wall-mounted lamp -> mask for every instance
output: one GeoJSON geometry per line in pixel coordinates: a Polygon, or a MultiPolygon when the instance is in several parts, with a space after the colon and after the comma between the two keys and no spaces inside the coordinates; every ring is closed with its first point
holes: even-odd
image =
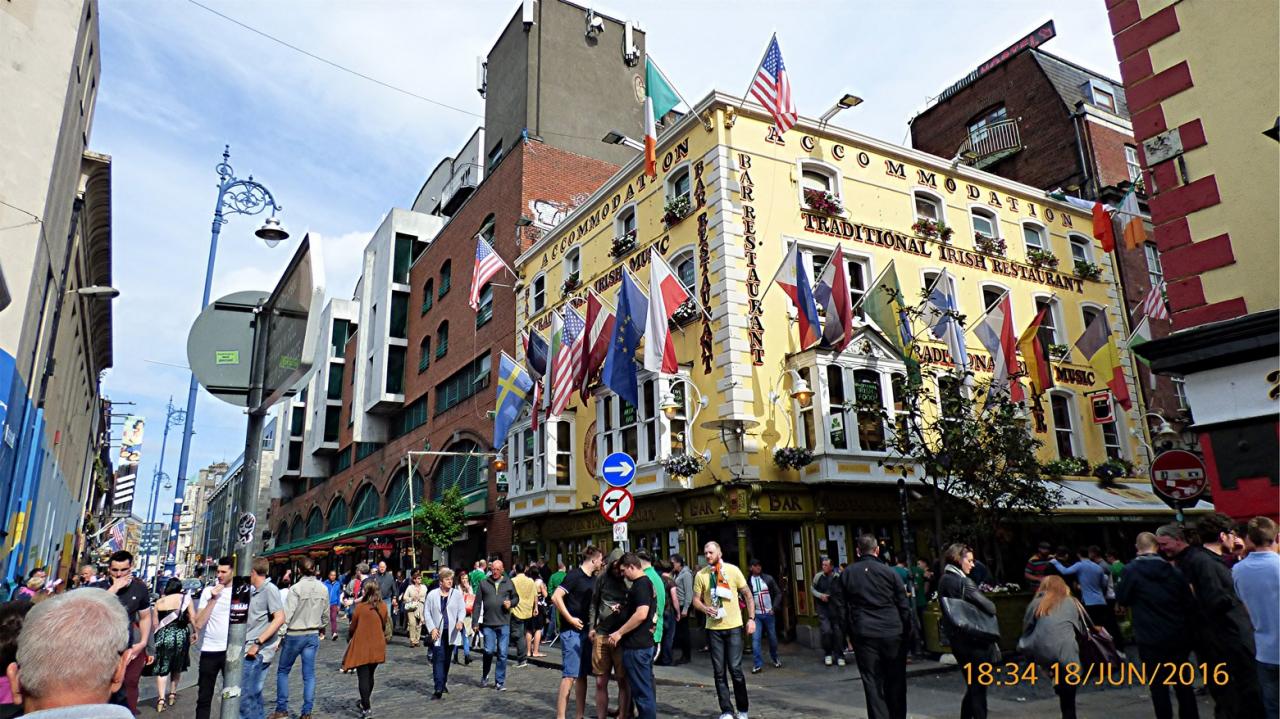
{"type": "Polygon", "coordinates": [[[825,124],[831,120],[836,114],[845,109],[855,107],[863,102],[863,99],[850,93],[845,93],[835,104],[820,117],[820,123],[825,124]]]}
{"type": "Polygon", "coordinates": [[[645,147],[642,143],[633,139],[615,129],[610,131],[602,138],[602,142],[609,144],[622,145],[638,151],[644,151],[645,147]]]}

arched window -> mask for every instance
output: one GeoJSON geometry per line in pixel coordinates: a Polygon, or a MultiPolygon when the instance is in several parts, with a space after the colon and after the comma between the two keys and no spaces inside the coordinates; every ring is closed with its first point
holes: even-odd
{"type": "Polygon", "coordinates": [[[801,161],[799,165],[800,177],[800,199],[803,205],[822,213],[838,212],[841,198],[840,176],[837,168],[811,161],[801,161]],[[828,195],[835,200],[837,206],[833,208],[828,200],[828,195]]]}
{"type": "MultiPolygon", "coordinates": [[[[488,472],[484,456],[451,454],[443,457],[439,460],[432,477],[432,499],[439,499],[448,488],[456,486],[464,496],[487,487],[488,472]]],[[[475,441],[463,440],[448,446],[447,451],[458,453],[478,453],[482,450],[475,441]]]]}
{"type": "Polygon", "coordinates": [[[533,281],[531,287],[531,299],[532,313],[538,313],[544,309],[546,300],[546,279],[544,274],[539,274],[533,281]]]}
{"type": "Polygon", "coordinates": [[[580,247],[574,246],[567,251],[564,256],[563,266],[564,280],[567,283],[571,281],[576,283],[581,281],[581,268],[580,247]]]}
{"type": "Polygon", "coordinates": [[[306,527],[306,537],[314,537],[324,533],[324,518],[322,513],[318,507],[313,509],[308,516],[306,527]]]}
{"type": "Polygon", "coordinates": [[[680,197],[685,197],[692,205],[691,176],[689,167],[687,164],[683,167],[678,169],[672,173],[667,181],[666,198],[666,202],[670,202],[680,197]]]}
{"type": "Polygon", "coordinates": [[[691,296],[696,296],[696,256],[693,248],[687,248],[676,253],[671,261],[671,265],[679,282],[691,296]]]}
{"type": "Polygon", "coordinates": [[[425,336],[421,339],[419,349],[420,353],[418,367],[418,372],[421,373],[427,369],[430,363],[431,351],[431,336],[425,336]]]}
{"type": "Polygon", "coordinates": [[[345,529],[348,525],[348,509],[346,501],[339,496],[332,504],[329,509],[326,524],[326,530],[331,532],[336,530],[345,529]]]}
{"type": "Polygon", "coordinates": [[[434,279],[428,278],[423,286],[423,298],[421,308],[421,314],[425,314],[432,306],[435,298],[434,293],[434,279]]]}
{"type": "Polygon", "coordinates": [[[627,236],[635,236],[637,229],[637,220],[635,206],[631,205],[625,207],[616,214],[615,219],[615,237],[619,238],[627,236]]]}
{"type": "Polygon", "coordinates": [[[307,525],[303,521],[301,517],[296,517],[291,529],[290,543],[296,543],[304,540],[306,536],[307,525]]]}
{"type": "Polygon", "coordinates": [[[449,331],[449,323],[447,319],[438,325],[436,333],[436,348],[435,355],[437,359],[442,358],[446,355],[448,349],[449,331]]]}
{"type": "Polygon", "coordinates": [[[932,194],[921,190],[913,191],[913,200],[914,216],[916,220],[927,220],[937,223],[945,223],[944,205],[941,199],[932,194]]]}
{"type": "Polygon", "coordinates": [[[413,505],[421,502],[423,494],[423,481],[421,475],[414,473],[415,480],[413,487],[412,498],[410,494],[410,485],[408,479],[408,471],[407,467],[401,467],[390,482],[386,493],[387,503],[387,515],[390,516],[409,511],[413,505]]]}
{"type": "Polygon", "coordinates": [[[353,515],[351,519],[351,525],[356,526],[377,519],[380,515],[380,506],[379,497],[371,484],[364,484],[355,495],[353,515]]]}
{"type": "Polygon", "coordinates": [[[982,305],[984,312],[988,312],[992,310],[995,305],[1000,302],[1006,293],[1006,288],[995,284],[985,283],[981,285],[982,301],[982,305]]]}
{"type": "Polygon", "coordinates": [[[441,266],[440,273],[440,286],[438,291],[438,295],[441,299],[447,294],[451,286],[451,260],[446,259],[441,266]]]}
{"type": "Polygon", "coordinates": [[[991,211],[984,208],[975,207],[970,210],[971,222],[975,236],[980,235],[989,239],[993,239],[999,236],[997,215],[991,211]]]}
{"type": "Polygon", "coordinates": [[[1035,250],[1046,251],[1048,248],[1047,236],[1044,228],[1038,225],[1029,223],[1023,223],[1023,234],[1026,251],[1035,250]]]}
{"type": "Polygon", "coordinates": [[[1070,235],[1069,239],[1071,254],[1073,263],[1082,262],[1089,263],[1093,263],[1092,241],[1088,238],[1078,235],[1070,235]]]}
{"type": "Polygon", "coordinates": [[[1054,298],[1041,296],[1035,298],[1035,305],[1037,313],[1044,312],[1038,332],[1042,341],[1047,345],[1065,343],[1065,329],[1062,322],[1060,303],[1054,298]]]}

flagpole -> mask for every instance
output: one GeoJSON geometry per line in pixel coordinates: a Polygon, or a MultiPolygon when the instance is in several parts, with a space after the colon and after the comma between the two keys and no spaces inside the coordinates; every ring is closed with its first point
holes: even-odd
{"type": "Polygon", "coordinates": [[[990,314],[991,310],[1000,305],[1011,293],[1007,288],[997,301],[990,306],[984,309],[981,315],[969,322],[964,327],[964,334],[967,334],[974,329],[990,314]]]}
{"type": "MultiPolygon", "coordinates": [[[[666,261],[656,252],[656,248],[651,246],[650,273],[655,262],[661,262],[666,266],[668,274],[676,278],[678,283],[679,280],[674,271],[666,261]]],[[[690,300],[698,307],[702,314],[708,321],[712,320],[708,310],[703,306],[692,291],[687,291],[690,300]]]]}
{"type": "Polygon", "coordinates": [[[751,80],[739,104],[738,109],[743,108],[750,94],[750,89],[755,83],[755,79],[759,72],[768,54],[770,48],[776,40],[776,30],[771,34],[771,41],[766,45],[766,49],[763,53],[758,63],[756,72],[751,76],[751,80]]]}
{"type": "MultiPolygon", "coordinates": [[[[691,114],[696,114],[694,106],[688,102],[676,87],[665,74],[657,63],[653,61],[652,56],[646,53],[646,59],[652,64],[669,88],[673,90],[683,103],[688,107],[691,114]]],[[[713,130],[713,125],[709,120],[699,117],[705,129],[709,131],[713,130]]],[[[653,118],[656,122],[661,118],[653,118]]],[[[665,131],[670,128],[664,128],[665,131]]]]}
{"type": "Polygon", "coordinates": [[[852,306],[851,313],[856,314],[858,310],[865,301],[868,295],[877,287],[887,274],[890,268],[894,267],[894,261],[891,259],[871,283],[869,284],[867,289],[858,300],[852,306]]]}
{"type": "MultiPolygon", "coordinates": [[[[925,291],[926,298],[916,304],[917,312],[921,304],[928,302],[928,297],[941,279],[948,274],[945,269],[937,275],[934,280],[925,291]]],[[[911,341],[914,343],[920,335],[920,332],[926,329],[932,330],[932,326],[926,326],[912,334],[911,341]]]]}

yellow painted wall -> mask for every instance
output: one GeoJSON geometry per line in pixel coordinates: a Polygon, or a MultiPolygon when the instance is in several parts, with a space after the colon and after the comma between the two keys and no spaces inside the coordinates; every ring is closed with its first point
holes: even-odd
{"type": "MultiPolygon", "coordinates": [[[[659,143],[659,178],[638,188],[641,169],[631,164],[519,259],[516,268],[524,285],[517,306],[517,328],[549,325],[549,312],[561,304],[562,257],[575,243],[581,248],[584,288],[571,294],[578,296],[620,265],[608,254],[614,234],[614,197],[620,210],[632,195],[638,211],[638,248],[629,258],[655,243],[667,258],[698,243],[699,214],[707,213],[711,280],[717,287],[709,306],[715,343],[712,373],[705,373],[699,343],[701,320],[675,333],[676,355],[710,403],[697,422],[729,416],[754,418],[760,425],[750,431],[749,456],[762,479],[787,479],[772,464],[773,449],[792,445],[790,413],[769,403],[768,395],[775,388],[785,399],[792,387],[784,372],[787,356],[800,348],[786,298],[780,290],[767,288],[792,239],[834,248],[838,238],[812,231],[816,221],[801,212],[798,159],[820,160],[840,173],[846,222],[887,231],[922,248],[930,258],[853,239],[842,239],[846,253],[868,256],[872,279],[892,258],[905,295],[918,297],[924,270],[949,270],[958,288],[960,311],[974,319],[982,313],[980,283],[993,282],[1010,289],[1018,332],[1035,316],[1033,294],[1057,293],[1063,307],[1066,342],[1071,345],[1084,330],[1081,304],[1110,307],[1117,297],[1109,262],[1095,246],[1094,261],[1105,266],[1102,281],[1074,280],[1067,232],[1090,238],[1091,218],[1032,189],[968,168],[953,169],[944,160],[841,131],[820,131],[814,126],[798,126],[784,135],[785,146],[767,141],[770,122],[737,111],[728,123],[724,105],[715,101],[704,115],[714,120],[709,131],[689,117],[659,143]],[[686,161],[700,163],[707,205],[666,233],[662,227],[663,180],[680,166],[673,160],[664,172],[662,158],[687,145],[686,161]],[[912,192],[923,181],[932,181],[946,206],[946,222],[956,230],[949,249],[955,262],[941,262],[942,245],[915,237],[912,192]],[[968,212],[971,202],[996,212],[1010,251],[999,272],[963,265],[977,263],[968,212]],[[1041,221],[1050,233],[1050,247],[1060,260],[1058,280],[1037,282],[1026,278],[1021,224],[1022,219],[1041,221]],[[755,364],[749,334],[748,282],[758,275],[762,294],[763,358],[755,364]],[[547,273],[547,308],[530,318],[528,286],[539,272],[547,273]],[[749,264],[742,234],[752,228],[757,239],[754,274],[749,264]],[[743,204],[755,209],[755,228],[744,227],[743,204]],[[607,217],[599,218],[604,205],[611,207],[607,217]]],[[[1089,422],[1090,408],[1083,393],[1091,387],[1075,385],[1076,420],[1090,462],[1105,458],[1100,430],[1089,422]]],[[[717,433],[695,427],[692,445],[713,450],[712,467],[719,467],[725,450],[717,433]]],[[[1121,423],[1127,455],[1137,463],[1144,458],[1126,429],[1141,425],[1134,414],[1121,423]]],[[[597,415],[594,407],[578,407],[576,427],[580,444],[597,415]]],[[[841,457],[841,471],[873,470],[874,459],[841,457]]],[[[579,468],[578,499],[589,500],[599,487],[579,468]]],[[[1049,433],[1043,434],[1046,460],[1054,456],[1051,416],[1049,433]]],[[[987,354],[973,334],[968,334],[970,353],[987,354]]],[[[1075,350],[1070,369],[1090,370],[1075,350]]],[[[611,304],[616,302],[617,283],[600,294],[611,304]]],[[[1111,310],[1110,324],[1120,332],[1125,320],[1111,310]]],[[[636,271],[639,282],[647,290],[648,267],[636,271]]],[[[711,482],[706,472],[695,479],[695,486],[711,482]]],[[[989,269],[998,258],[982,257],[989,269]]],[[[699,283],[708,267],[698,266],[699,283]]]]}
{"type": "Polygon", "coordinates": [[[1149,50],[1154,74],[1187,61],[1194,86],[1162,102],[1167,127],[1173,128],[1200,118],[1208,144],[1185,154],[1189,180],[1215,175],[1222,203],[1190,215],[1189,223],[1192,239],[1203,240],[1229,232],[1236,263],[1201,275],[1207,302],[1213,303],[1243,296],[1250,313],[1280,307],[1280,287],[1273,272],[1280,263],[1280,241],[1276,241],[1280,219],[1280,165],[1277,161],[1278,144],[1261,132],[1274,125],[1280,101],[1280,73],[1277,69],[1276,33],[1280,23],[1280,4],[1270,0],[1232,0],[1228,2],[1173,2],[1169,0],[1140,0],[1141,15],[1145,18],[1174,3],[1181,31],[1154,44],[1149,50]]]}

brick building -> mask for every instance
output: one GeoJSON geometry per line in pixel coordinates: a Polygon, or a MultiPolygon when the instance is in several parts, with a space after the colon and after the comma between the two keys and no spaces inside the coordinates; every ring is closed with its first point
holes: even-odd
{"type": "MultiPolygon", "coordinates": [[[[1042,50],[1040,44],[1054,36],[1051,21],[945,90],[910,123],[913,147],[1037,187],[1115,206],[1134,183],[1149,240],[1151,233],[1128,100],[1123,83],[1042,50]]],[[[1126,336],[1144,317],[1140,306],[1154,284],[1164,280],[1160,252],[1155,243],[1151,241],[1132,249],[1120,242],[1107,260],[1113,263],[1120,288],[1112,303],[1125,308],[1125,326],[1114,328],[1126,336]]],[[[1142,423],[1151,431],[1160,426],[1164,417],[1176,427],[1191,423],[1180,376],[1156,378],[1145,364],[1135,363],[1146,420],[1142,423]]],[[[1167,319],[1150,320],[1152,337],[1166,337],[1173,327],[1167,319]]],[[[1170,444],[1163,437],[1155,450],[1170,444]]]]}
{"type": "Polygon", "coordinates": [[[1122,76],[1129,91],[1129,104],[1150,199],[1155,242],[1163,254],[1174,334],[1137,349],[1157,371],[1183,373],[1216,507],[1240,520],[1260,514],[1280,517],[1280,472],[1277,468],[1277,415],[1280,387],[1278,313],[1280,290],[1274,275],[1280,259],[1275,227],[1280,223],[1280,168],[1276,157],[1280,128],[1276,115],[1280,94],[1276,81],[1275,40],[1280,14],[1275,2],[1179,3],[1168,0],[1107,0],[1108,13],[1122,76]]]}
{"type": "MultiPolygon", "coordinates": [[[[280,487],[267,522],[272,537],[270,555],[282,563],[310,554],[326,568],[348,569],[359,559],[386,559],[394,569],[410,563],[410,510],[425,497],[437,497],[450,486],[458,486],[467,502],[467,531],[451,548],[447,562],[459,567],[486,553],[510,557],[512,541],[503,488],[491,468],[496,372],[500,352],[516,355],[515,294],[524,288],[506,271],[480,290],[478,312],[467,304],[478,236],[488,241],[507,264],[610,177],[631,150],[599,141],[612,129],[640,136],[642,99],[635,96],[644,37],[631,23],[603,16],[569,2],[528,2],[515,14],[481,66],[478,89],[486,98],[485,127],[476,130],[457,153],[438,162],[409,209],[391,209],[365,249],[361,276],[351,299],[331,299],[320,323],[315,369],[302,392],[279,405],[282,447],[274,470],[280,487]],[[569,65],[592,77],[551,71],[569,65]],[[604,31],[593,30],[592,17],[604,23],[604,31]],[[580,88],[610,88],[589,95],[580,88]]],[[[417,565],[426,566],[432,557],[418,556],[417,565]]]]}

